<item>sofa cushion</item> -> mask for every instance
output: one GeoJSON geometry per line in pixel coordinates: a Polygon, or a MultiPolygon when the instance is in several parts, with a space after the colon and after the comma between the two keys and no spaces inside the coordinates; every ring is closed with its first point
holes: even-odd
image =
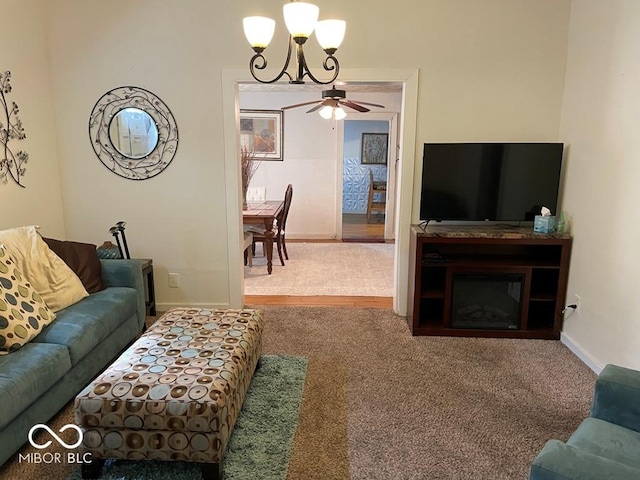
{"type": "Polygon", "coordinates": [[[567,444],[599,456],[610,459],[634,468],[640,469],[640,433],[596,418],[586,418],[571,436],[567,442],[567,444]]]}
{"type": "Polygon", "coordinates": [[[88,293],[95,293],[104,289],[102,278],[102,267],[96,251],[96,245],[85,243],[70,241],[64,241],[43,237],[44,241],[54,253],[60,257],[73,271],[81,281],[88,293]]]}
{"type": "Polygon", "coordinates": [[[75,365],[88,354],[113,331],[132,316],[136,315],[138,298],[136,289],[127,287],[110,287],[100,292],[93,294],[79,302],[57,313],[57,319],[37,337],[32,341],[64,345],[68,348],[72,364],[75,365]]]}
{"type": "Polygon", "coordinates": [[[0,357],[0,409],[2,413],[0,417],[0,430],[2,429],[57,382],[71,369],[71,363],[67,349],[64,346],[31,342],[9,355],[0,357]]]}
{"type": "Polygon", "coordinates": [[[88,295],[82,283],[74,272],[46,244],[39,235],[35,226],[26,226],[0,231],[0,243],[4,244],[11,257],[51,310],[55,312],[75,303],[88,295]]]}
{"type": "Polygon", "coordinates": [[[7,252],[4,246],[0,245],[0,355],[6,355],[18,349],[39,334],[44,327],[53,321],[55,314],[51,312],[40,296],[27,280],[7,252]]]}

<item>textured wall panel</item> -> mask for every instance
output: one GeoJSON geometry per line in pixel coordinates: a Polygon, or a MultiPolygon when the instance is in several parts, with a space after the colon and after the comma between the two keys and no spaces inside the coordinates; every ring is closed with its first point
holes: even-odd
{"type": "Polygon", "coordinates": [[[360,158],[344,158],[343,165],[343,213],[352,213],[365,214],[367,207],[369,183],[369,170],[373,170],[374,180],[385,181],[387,176],[387,165],[360,165],[360,158]]]}

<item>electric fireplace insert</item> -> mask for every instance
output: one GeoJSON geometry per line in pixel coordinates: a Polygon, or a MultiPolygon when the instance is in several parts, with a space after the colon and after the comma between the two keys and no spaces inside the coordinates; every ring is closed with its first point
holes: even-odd
{"type": "Polygon", "coordinates": [[[454,328],[469,329],[509,329],[516,330],[520,327],[524,274],[516,273],[461,273],[452,275],[452,297],[450,327],[454,328]]]}

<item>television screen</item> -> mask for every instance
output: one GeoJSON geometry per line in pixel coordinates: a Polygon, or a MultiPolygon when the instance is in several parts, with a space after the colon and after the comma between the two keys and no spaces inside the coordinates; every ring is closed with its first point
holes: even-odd
{"type": "Polygon", "coordinates": [[[563,143],[426,143],[424,148],[420,216],[421,220],[498,221],[510,222],[523,221],[533,221],[535,215],[539,214],[542,206],[549,208],[554,215],[557,207],[563,148],[563,143]]]}

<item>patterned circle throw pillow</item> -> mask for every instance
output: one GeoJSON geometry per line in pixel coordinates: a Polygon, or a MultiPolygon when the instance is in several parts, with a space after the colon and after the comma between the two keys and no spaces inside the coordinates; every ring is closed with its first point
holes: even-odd
{"type": "Polygon", "coordinates": [[[21,273],[2,245],[0,245],[0,355],[5,355],[18,349],[31,340],[47,325],[55,319],[55,315],[47,306],[40,296],[21,273]]]}

